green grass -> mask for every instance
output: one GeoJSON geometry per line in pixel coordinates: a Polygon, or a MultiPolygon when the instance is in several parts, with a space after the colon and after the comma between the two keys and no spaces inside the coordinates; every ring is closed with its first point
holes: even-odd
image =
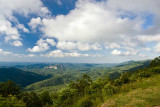
{"type": "Polygon", "coordinates": [[[108,99],[107,100],[102,106],[103,107],[147,107],[160,106],[160,75],[156,76],[154,76],[150,78],[146,79],[136,82],[133,83],[128,85],[123,85],[123,89],[121,89],[121,94],[119,94],[115,95],[108,99]],[[132,91],[129,91],[130,90],[132,91]]]}

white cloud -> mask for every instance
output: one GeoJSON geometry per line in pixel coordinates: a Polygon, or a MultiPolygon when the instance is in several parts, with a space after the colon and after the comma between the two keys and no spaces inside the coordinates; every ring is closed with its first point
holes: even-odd
{"type": "Polygon", "coordinates": [[[159,4],[160,6],[160,1],[158,0],[152,1],[154,0],[133,0],[135,1],[129,0],[117,0],[119,1],[115,0],[107,0],[107,6],[112,7],[110,8],[121,9],[126,11],[130,11],[136,13],[141,12],[145,12],[143,11],[147,12],[156,13],[160,12],[158,10],[160,9],[159,4]]]}
{"type": "Polygon", "coordinates": [[[56,44],[56,42],[52,39],[48,39],[48,38],[44,41],[47,43],[51,45],[51,46],[55,46],[56,44]]]}
{"type": "Polygon", "coordinates": [[[77,42],[73,42],[59,41],[57,45],[58,50],[59,49],[66,50],[78,50],[82,51],[97,50],[101,50],[101,46],[97,43],[87,44],[89,43],[77,42]]]}
{"type": "Polygon", "coordinates": [[[160,42],[160,34],[156,34],[158,35],[145,35],[137,36],[137,39],[140,41],[145,43],[150,42],[160,42]]]}
{"type": "Polygon", "coordinates": [[[17,47],[22,46],[23,46],[22,42],[20,41],[13,41],[12,45],[17,47]]]}
{"type": "Polygon", "coordinates": [[[72,50],[76,49],[77,45],[76,43],[72,42],[59,41],[57,44],[57,48],[59,49],[66,50],[72,50]]]}
{"type": "Polygon", "coordinates": [[[35,18],[32,18],[28,24],[34,31],[36,27],[37,29],[37,26],[41,24],[42,22],[41,23],[41,18],[39,17],[35,18]]]}
{"type": "MultiPolygon", "coordinates": [[[[46,37],[55,38],[58,40],[57,48],[63,50],[78,50],[82,51],[95,50],[99,50],[103,48],[94,45],[92,48],[93,43],[105,44],[105,48],[110,49],[120,49],[125,49],[126,53],[122,52],[123,55],[134,55],[130,49],[136,49],[133,51],[137,52],[136,47],[140,47],[142,50],[151,51],[147,47],[145,43],[152,41],[159,41],[159,36],[160,32],[159,28],[160,24],[159,6],[160,2],[159,1],[145,0],[140,1],[138,0],[133,1],[127,0],[119,0],[118,2],[115,0],[110,0],[98,2],[94,0],[78,0],[76,4],[76,8],[72,10],[66,15],[58,15],[53,17],[38,19],[40,25],[39,29],[46,37]],[[147,16],[149,15],[153,16],[153,25],[145,25],[148,27],[143,28],[145,23],[147,22],[147,16]],[[146,47],[145,49],[142,47],[146,47]]],[[[38,27],[36,25],[34,28],[38,27]]]]}
{"type": "Polygon", "coordinates": [[[122,53],[122,52],[116,49],[112,51],[111,54],[114,55],[121,55],[122,53]]]}
{"type": "Polygon", "coordinates": [[[0,3],[0,34],[4,35],[5,41],[10,44],[13,44],[13,42],[18,40],[19,41],[21,40],[21,36],[20,31],[22,31],[28,33],[29,33],[29,31],[24,25],[19,23],[18,19],[14,16],[14,13],[25,16],[32,13],[33,14],[37,14],[41,16],[45,16],[44,15],[49,13],[48,9],[45,7],[44,7],[42,2],[41,1],[41,0],[9,0],[1,0],[0,3]],[[12,24],[13,23],[15,24],[12,24]]]}
{"type": "Polygon", "coordinates": [[[158,53],[160,53],[160,43],[159,43],[157,44],[156,44],[155,48],[154,46],[154,51],[158,53]]]}
{"type": "Polygon", "coordinates": [[[4,0],[1,0],[0,7],[0,12],[3,16],[12,17],[13,17],[13,12],[15,12],[19,14],[22,14],[26,16],[31,13],[40,14],[38,15],[42,14],[46,14],[50,11],[46,11],[49,9],[45,10],[47,9],[44,7],[42,2],[40,1],[42,0],[26,0],[28,1],[24,0],[6,0],[8,1],[4,0]]]}
{"type": "Polygon", "coordinates": [[[29,30],[26,28],[25,28],[23,24],[18,24],[16,27],[24,32],[29,33],[29,30]]]}
{"type": "Polygon", "coordinates": [[[35,46],[32,48],[30,48],[26,49],[30,52],[43,52],[49,49],[50,49],[49,43],[51,46],[55,46],[56,44],[54,40],[52,39],[48,39],[48,38],[45,40],[41,39],[37,41],[36,46],[35,46]]]}
{"type": "Polygon", "coordinates": [[[122,19],[119,15],[119,13],[113,10],[108,8],[100,3],[92,2],[87,2],[83,1],[85,2],[78,2],[75,9],[71,11],[70,12],[69,14],[65,15],[59,15],[55,17],[51,18],[43,18],[42,21],[42,26],[40,29],[44,34],[45,36],[50,37],[54,37],[61,41],[65,41],[90,42],[107,42],[105,41],[111,42],[115,41],[113,42],[119,41],[120,35],[124,34],[125,35],[131,36],[133,32],[140,32],[133,28],[138,25],[135,23],[141,22],[141,20],[139,19],[131,20],[128,18],[124,18],[122,19]]]}
{"type": "Polygon", "coordinates": [[[123,52],[119,50],[115,49],[111,52],[112,55],[123,56],[127,56],[138,55],[140,54],[136,51],[129,51],[123,52]]]}
{"type": "Polygon", "coordinates": [[[6,35],[5,40],[7,42],[11,40],[18,40],[20,36],[20,34],[19,34],[17,29],[13,27],[12,26],[12,25],[9,21],[5,20],[0,20],[0,33],[5,34],[6,35]]]}
{"type": "Polygon", "coordinates": [[[106,42],[105,47],[107,49],[112,49],[117,48],[121,48],[121,46],[120,45],[116,43],[112,43],[108,44],[106,42]]]}
{"type": "MultiPolygon", "coordinates": [[[[98,2],[86,0],[80,0],[76,3],[76,7],[75,9],[70,11],[67,15],[60,15],[53,17],[47,18],[43,18],[39,21],[41,26],[39,29],[46,37],[57,38],[58,40],[57,48],[63,50],[78,50],[82,51],[95,50],[102,50],[101,46],[91,44],[94,43],[105,44],[105,48],[110,49],[124,49],[127,47],[126,51],[130,51],[129,49],[137,47],[143,47],[146,45],[142,42],[143,37],[143,33],[144,34],[149,37],[148,34],[152,33],[153,28],[146,29],[143,29],[143,26],[146,21],[145,16],[156,13],[154,12],[156,11],[151,9],[150,13],[147,13],[148,9],[146,8],[137,11],[137,12],[132,9],[128,11],[128,8],[123,8],[123,6],[121,11],[119,11],[120,9],[115,5],[122,5],[112,1],[106,1],[98,2]],[[121,18],[123,17],[121,16],[127,16],[125,17],[121,18]],[[130,18],[134,16],[134,18],[130,18]]],[[[129,2],[125,0],[124,4],[129,2]]],[[[145,3],[151,2],[151,0],[149,0],[145,3]]],[[[124,54],[128,55],[128,53],[127,52],[124,54]]],[[[154,33],[156,33],[156,30],[154,30],[154,33]]],[[[136,0],[137,4],[139,1],[136,0]]],[[[134,9],[136,10],[136,5],[134,9]]],[[[131,5],[131,3],[128,4],[131,5]]],[[[135,2],[134,5],[136,4],[135,2]]],[[[157,17],[159,16],[154,16],[157,17]]]]}
{"type": "MultiPolygon", "coordinates": [[[[57,50],[48,53],[48,56],[61,57],[69,57],[73,56],[75,57],[86,55],[74,51],[102,50],[103,44],[106,49],[114,49],[111,53],[113,55],[130,56],[135,55],[144,56],[136,49],[141,49],[145,51],[149,51],[153,48],[154,52],[160,53],[159,47],[160,37],[160,16],[159,12],[160,8],[160,1],[156,0],[155,1],[151,0],[104,0],[97,2],[94,0],[79,0],[77,1],[75,9],[71,10],[68,14],[64,15],[60,15],[54,16],[54,12],[51,16],[44,16],[49,13],[48,9],[44,6],[41,0],[0,0],[0,33],[4,38],[6,42],[14,46],[23,46],[22,39],[20,31],[27,33],[31,32],[23,24],[19,23],[15,16],[13,14],[15,13],[21,15],[26,16],[30,14],[37,14],[36,18],[32,18],[28,24],[30,28],[34,31],[41,31],[43,38],[53,38],[57,40],[57,46],[53,39],[40,39],[33,48],[28,48],[28,51],[33,52],[43,52],[50,49],[51,46],[56,46],[57,50]],[[146,17],[150,14],[153,18],[153,24],[147,23],[148,19],[146,17]],[[156,42],[156,47],[147,47],[146,44],[151,42],[156,42]],[[12,24],[13,21],[16,24],[12,24]],[[61,51],[65,49],[65,52],[61,51]],[[145,23],[148,24],[150,25],[145,25],[145,23]],[[142,28],[145,26],[147,28],[142,28]]],[[[61,5],[60,0],[55,1],[61,5]]],[[[85,54],[89,56],[92,55],[85,54]]]]}
{"type": "Polygon", "coordinates": [[[2,49],[0,49],[0,54],[5,55],[12,55],[12,53],[7,51],[5,51],[2,49]]]}
{"type": "Polygon", "coordinates": [[[61,50],[55,50],[53,51],[52,51],[45,55],[47,57],[52,57],[56,58],[61,57],[87,57],[91,55],[88,54],[83,54],[75,52],[73,52],[67,53],[66,51],[66,53],[61,50]]]}

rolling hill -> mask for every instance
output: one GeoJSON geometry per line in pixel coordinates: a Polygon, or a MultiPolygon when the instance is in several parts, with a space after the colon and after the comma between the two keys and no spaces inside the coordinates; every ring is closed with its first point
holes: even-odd
{"type": "Polygon", "coordinates": [[[24,87],[31,84],[36,82],[39,81],[43,80],[48,78],[48,77],[40,75],[35,73],[23,71],[19,69],[11,67],[9,68],[0,68],[0,82],[4,82],[8,80],[12,80],[13,81],[22,87],[24,87]]]}

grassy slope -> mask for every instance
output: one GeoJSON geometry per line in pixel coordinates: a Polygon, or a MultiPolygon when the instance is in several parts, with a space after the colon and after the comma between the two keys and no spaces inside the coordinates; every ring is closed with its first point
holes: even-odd
{"type": "Polygon", "coordinates": [[[160,75],[158,75],[150,78],[139,81],[128,85],[124,85],[123,87],[124,89],[124,93],[115,95],[107,100],[101,107],[147,107],[160,106],[160,75]],[[129,85],[132,85],[132,90],[128,92],[127,91],[131,89],[129,85]]]}

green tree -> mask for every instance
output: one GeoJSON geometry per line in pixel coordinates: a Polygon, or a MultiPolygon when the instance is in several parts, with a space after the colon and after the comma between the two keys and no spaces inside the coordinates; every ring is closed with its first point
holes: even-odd
{"type": "Polygon", "coordinates": [[[41,102],[39,98],[35,92],[29,92],[31,93],[26,92],[24,93],[22,93],[22,98],[20,98],[24,101],[22,102],[25,102],[26,106],[29,107],[42,107],[42,106],[41,102]]]}
{"type": "Polygon", "coordinates": [[[104,87],[102,91],[107,95],[111,95],[115,94],[115,90],[113,84],[112,86],[111,82],[108,82],[104,87]]]}
{"type": "Polygon", "coordinates": [[[52,104],[52,100],[50,96],[48,91],[43,91],[39,96],[40,100],[42,105],[45,105],[52,104]]]}
{"type": "Polygon", "coordinates": [[[18,95],[20,93],[20,89],[18,85],[15,85],[17,84],[12,81],[6,81],[8,82],[4,82],[0,83],[0,93],[2,96],[3,97],[7,97],[9,95],[18,95]]]}
{"type": "Polygon", "coordinates": [[[150,66],[151,67],[153,67],[160,66],[160,56],[158,57],[157,57],[153,60],[151,61],[150,66]]]}

